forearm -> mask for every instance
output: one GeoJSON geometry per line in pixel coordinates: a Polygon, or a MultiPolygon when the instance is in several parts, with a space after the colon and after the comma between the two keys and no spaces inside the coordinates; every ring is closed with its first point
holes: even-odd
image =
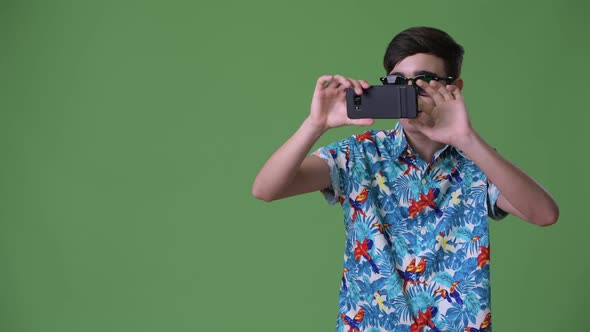
{"type": "Polygon", "coordinates": [[[558,208],[556,203],[548,192],[533,179],[494,150],[477,132],[473,131],[456,146],[460,149],[488,176],[489,180],[495,184],[499,190],[501,194],[526,220],[539,225],[547,225],[553,223],[557,218],[558,212],[558,208]]]}
{"type": "Polygon", "coordinates": [[[306,119],[294,134],[281,146],[273,153],[260,170],[254,181],[252,189],[253,195],[264,200],[271,200],[279,196],[293,180],[303,161],[313,146],[324,132],[310,123],[309,118],[306,119]]]}

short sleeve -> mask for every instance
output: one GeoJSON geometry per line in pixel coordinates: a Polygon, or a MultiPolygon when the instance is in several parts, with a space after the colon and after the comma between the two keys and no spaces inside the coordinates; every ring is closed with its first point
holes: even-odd
{"type": "Polygon", "coordinates": [[[487,196],[488,216],[495,220],[500,220],[506,217],[509,214],[497,206],[497,202],[500,192],[496,186],[492,182],[488,182],[487,196]]]}
{"type": "Polygon", "coordinates": [[[344,197],[348,196],[346,183],[346,179],[350,172],[350,147],[347,140],[340,140],[320,148],[311,154],[317,156],[326,161],[330,169],[331,187],[322,189],[321,192],[329,204],[332,205],[342,201],[344,197]]]}

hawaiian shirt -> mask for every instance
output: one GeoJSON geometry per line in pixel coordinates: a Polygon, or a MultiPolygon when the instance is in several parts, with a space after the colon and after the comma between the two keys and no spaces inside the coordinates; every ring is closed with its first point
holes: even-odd
{"type": "Polygon", "coordinates": [[[346,241],[336,331],[361,332],[391,331],[400,332],[441,331],[464,332],[491,331],[490,274],[490,255],[488,217],[498,220],[508,215],[495,204],[500,193],[479,167],[455,147],[448,145],[438,151],[430,162],[426,162],[414,153],[407,142],[402,126],[398,123],[394,130],[373,130],[338,141],[312,152],[327,162],[330,168],[332,186],[321,191],[330,204],[340,203],[343,210],[346,241]]]}

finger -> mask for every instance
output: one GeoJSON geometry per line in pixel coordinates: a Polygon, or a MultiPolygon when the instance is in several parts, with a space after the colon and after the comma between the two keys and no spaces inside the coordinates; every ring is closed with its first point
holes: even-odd
{"type": "Polygon", "coordinates": [[[338,79],[337,75],[326,75],[321,77],[318,81],[318,85],[320,80],[324,83],[322,85],[324,89],[329,89],[334,90],[339,88],[341,84],[341,80],[338,79]]]}
{"type": "MultiPolygon", "coordinates": [[[[434,80],[429,82],[429,86],[437,92],[441,96],[443,101],[447,101],[452,100],[454,99],[453,95],[448,91],[446,89],[444,85],[437,81],[434,80]]],[[[438,100],[436,104],[439,104],[438,100]]]]}
{"type": "Polygon", "coordinates": [[[324,88],[328,87],[330,83],[333,79],[333,75],[324,75],[320,77],[319,77],[317,81],[316,88],[324,88]]]}
{"type": "Polygon", "coordinates": [[[368,83],[364,80],[359,80],[359,82],[363,88],[363,89],[367,89],[371,87],[369,83],[368,83]]]}
{"type": "Polygon", "coordinates": [[[443,97],[446,101],[454,100],[455,99],[453,94],[446,88],[447,87],[439,82],[432,83],[431,81],[431,84],[443,97]]]}
{"type": "Polygon", "coordinates": [[[448,91],[453,94],[454,98],[458,100],[458,99],[462,99],[463,97],[461,90],[456,86],[454,85],[446,85],[448,91]]]}
{"type": "Polygon", "coordinates": [[[349,124],[359,126],[368,126],[373,125],[375,120],[373,119],[351,119],[349,123],[349,124]]]}
{"type": "Polygon", "coordinates": [[[348,88],[352,87],[352,83],[346,78],[340,75],[336,75],[335,74],[334,79],[339,85],[337,88],[344,90],[347,88],[348,88]]]}
{"type": "Polygon", "coordinates": [[[415,83],[420,87],[431,97],[432,97],[436,104],[439,104],[444,102],[445,100],[443,96],[428,83],[420,80],[419,80],[415,83]]]}
{"type": "Polygon", "coordinates": [[[334,75],[334,81],[332,84],[332,86],[338,93],[345,94],[346,89],[352,87],[352,84],[344,77],[340,75],[334,75]]]}
{"type": "Polygon", "coordinates": [[[357,95],[361,95],[363,93],[363,89],[362,86],[359,81],[355,80],[351,80],[352,87],[353,87],[355,92],[357,95]]]}

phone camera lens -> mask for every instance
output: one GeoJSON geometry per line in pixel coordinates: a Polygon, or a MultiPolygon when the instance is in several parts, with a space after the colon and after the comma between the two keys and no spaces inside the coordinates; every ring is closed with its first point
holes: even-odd
{"type": "Polygon", "coordinates": [[[359,95],[355,95],[354,98],[354,104],[356,105],[360,105],[361,103],[361,96],[359,95]]]}

